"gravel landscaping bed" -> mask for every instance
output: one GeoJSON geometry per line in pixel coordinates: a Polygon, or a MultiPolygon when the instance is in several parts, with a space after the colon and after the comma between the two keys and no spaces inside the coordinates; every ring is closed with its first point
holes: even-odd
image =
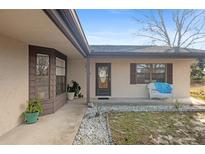
{"type": "Polygon", "coordinates": [[[83,119],[81,123],[81,125],[73,143],[75,145],[80,145],[84,144],[88,145],[93,144],[99,145],[101,144],[106,145],[110,144],[109,139],[109,135],[107,127],[107,124],[106,113],[102,113],[98,116],[96,117],[95,115],[97,110],[95,106],[94,108],[88,108],[83,119]]]}
{"type": "Polygon", "coordinates": [[[107,123],[107,113],[112,112],[148,112],[152,111],[153,112],[166,112],[171,111],[169,112],[180,111],[195,111],[193,112],[201,111],[205,111],[205,106],[196,106],[184,105],[177,109],[175,105],[150,105],[142,106],[144,105],[139,106],[133,105],[99,105],[98,107],[88,108],[82,121],[80,127],[73,143],[78,145],[81,144],[101,144],[105,145],[112,144],[112,140],[110,135],[109,130],[107,123]],[[97,116],[96,115],[97,110],[100,114],[101,115],[97,116]]]}
{"type": "Polygon", "coordinates": [[[193,112],[201,111],[205,111],[205,106],[191,105],[184,105],[178,106],[178,108],[174,105],[100,105],[99,104],[98,109],[101,113],[110,112],[167,112],[184,111],[195,111],[193,112]]]}

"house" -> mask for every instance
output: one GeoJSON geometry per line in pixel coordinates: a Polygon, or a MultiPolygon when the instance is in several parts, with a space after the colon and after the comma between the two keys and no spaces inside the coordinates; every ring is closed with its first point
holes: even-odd
{"type": "Polygon", "coordinates": [[[189,49],[182,49],[172,48],[164,46],[126,46],[94,45],[90,46],[91,76],[90,74],[91,81],[95,81],[96,76],[94,72],[97,72],[99,65],[107,65],[109,72],[108,70],[109,86],[110,86],[105,94],[101,94],[98,89],[98,82],[91,82],[90,93],[91,98],[98,97],[99,94],[102,95],[110,96],[113,98],[148,98],[148,91],[146,87],[148,83],[157,81],[166,82],[173,84],[174,90],[173,88],[174,98],[188,98],[189,96],[191,63],[192,65],[196,57],[200,57],[204,56],[205,52],[201,50],[189,49]]]}
{"type": "Polygon", "coordinates": [[[66,89],[66,85],[70,80],[74,80],[78,82],[82,88],[82,93],[88,104],[92,99],[103,98],[117,99],[128,98],[134,99],[141,98],[147,98],[148,93],[146,87],[147,83],[157,81],[163,81],[173,84],[174,90],[174,96],[177,98],[185,98],[189,97],[190,74],[190,66],[196,57],[205,57],[205,52],[201,50],[189,49],[179,49],[157,46],[109,46],[105,45],[93,46],[89,46],[75,10],[0,10],[0,99],[0,136],[20,124],[23,120],[22,113],[25,109],[28,100],[38,96],[43,102],[44,114],[48,114],[53,113],[67,102],[66,89]]]}

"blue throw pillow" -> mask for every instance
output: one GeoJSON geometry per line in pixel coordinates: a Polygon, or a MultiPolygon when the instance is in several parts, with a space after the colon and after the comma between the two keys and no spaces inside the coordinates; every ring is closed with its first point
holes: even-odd
{"type": "Polygon", "coordinates": [[[156,82],[155,84],[155,88],[161,93],[171,93],[172,91],[172,86],[171,88],[170,84],[162,82],[156,82]]]}

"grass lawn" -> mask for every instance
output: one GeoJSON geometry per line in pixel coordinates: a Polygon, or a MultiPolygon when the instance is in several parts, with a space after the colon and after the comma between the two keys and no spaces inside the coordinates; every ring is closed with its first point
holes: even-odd
{"type": "Polygon", "coordinates": [[[111,131],[112,138],[114,143],[119,145],[122,144],[205,144],[205,113],[199,112],[140,112],[121,112],[119,113],[109,113],[108,117],[109,124],[111,131]]]}
{"type": "Polygon", "coordinates": [[[205,83],[194,83],[192,84],[191,85],[190,90],[190,94],[191,96],[196,98],[199,99],[205,100],[205,83]]]}

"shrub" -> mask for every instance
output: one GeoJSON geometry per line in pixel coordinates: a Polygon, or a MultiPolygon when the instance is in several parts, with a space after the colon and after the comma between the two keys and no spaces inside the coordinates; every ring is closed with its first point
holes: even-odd
{"type": "Polygon", "coordinates": [[[178,111],[182,106],[182,105],[177,99],[175,103],[175,107],[178,111]]]}

